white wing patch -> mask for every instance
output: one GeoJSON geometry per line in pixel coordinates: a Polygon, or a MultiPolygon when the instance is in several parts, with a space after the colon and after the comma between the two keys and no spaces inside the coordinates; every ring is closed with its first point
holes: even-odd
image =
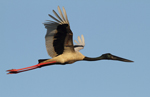
{"type": "Polygon", "coordinates": [[[52,21],[44,23],[46,30],[47,28],[47,34],[46,32],[45,38],[46,48],[49,55],[50,56],[53,58],[54,57],[57,55],[53,47],[53,40],[54,36],[57,31],[56,29],[59,24],[55,22],[50,22],[52,21]]]}
{"type": "Polygon", "coordinates": [[[78,41],[79,41],[78,43],[75,39],[74,42],[78,45],[74,45],[74,50],[77,51],[78,51],[84,48],[85,44],[84,36],[82,34],[80,39],[79,35],[78,37],[78,41]]]}

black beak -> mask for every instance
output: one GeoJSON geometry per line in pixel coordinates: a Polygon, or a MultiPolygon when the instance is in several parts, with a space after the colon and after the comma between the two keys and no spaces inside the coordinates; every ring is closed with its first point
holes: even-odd
{"type": "Polygon", "coordinates": [[[124,58],[123,58],[110,54],[108,55],[108,59],[112,60],[116,60],[126,62],[135,62],[124,58]]]}

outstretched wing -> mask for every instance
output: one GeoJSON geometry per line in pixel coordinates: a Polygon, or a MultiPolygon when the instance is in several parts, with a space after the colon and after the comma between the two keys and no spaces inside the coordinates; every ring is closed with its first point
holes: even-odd
{"type": "Polygon", "coordinates": [[[47,32],[45,38],[46,44],[46,48],[48,53],[51,57],[55,57],[61,54],[65,51],[65,52],[70,51],[74,51],[73,42],[72,40],[73,34],[70,28],[69,23],[66,12],[63,6],[63,14],[59,6],[58,7],[58,11],[60,15],[60,17],[53,9],[53,12],[57,18],[56,18],[49,14],[50,17],[56,21],[52,21],[48,20],[48,22],[45,22],[44,25],[47,30],[47,32]]]}
{"type": "Polygon", "coordinates": [[[78,41],[79,41],[78,43],[75,39],[74,42],[78,45],[74,45],[75,52],[76,51],[78,51],[84,48],[85,44],[84,36],[82,34],[80,39],[79,35],[78,37],[78,41]]]}

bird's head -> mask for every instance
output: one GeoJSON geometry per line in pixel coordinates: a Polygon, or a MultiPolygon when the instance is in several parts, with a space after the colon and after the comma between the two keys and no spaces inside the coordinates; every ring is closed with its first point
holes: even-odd
{"type": "Polygon", "coordinates": [[[102,59],[111,60],[115,60],[127,62],[133,62],[133,61],[123,58],[113,55],[109,53],[107,53],[102,55],[98,58],[102,59]]]}

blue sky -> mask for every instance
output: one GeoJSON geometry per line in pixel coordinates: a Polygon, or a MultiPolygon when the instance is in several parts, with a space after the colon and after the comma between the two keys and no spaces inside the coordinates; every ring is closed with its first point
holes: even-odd
{"type": "Polygon", "coordinates": [[[78,0],[70,1],[72,0],[34,0],[30,1],[24,0],[1,0],[0,3],[1,20],[0,25],[1,26],[0,33],[0,42],[1,46],[0,57],[1,58],[0,73],[1,78],[0,83],[1,96],[4,97],[150,97],[150,53],[150,1],[146,0],[103,0],[88,0],[84,1],[78,0]],[[69,21],[74,35],[74,39],[77,39],[77,36],[83,34],[85,38],[85,48],[81,52],[83,55],[91,57],[97,57],[104,53],[111,53],[118,56],[129,59],[134,61],[134,63],[130,63],[115,61],[105,60],[93,62],[80,61],[73,64],[69,64],[64,66],[59,65],[49,66],[34,70],[13,75],[7,75],[5,70],[12,69],[17,69],[37,64],[38,59],[50,58],[46,52],[45,43],[45,38],[46,30],[42,23],[51,19],[48,15],[49,14],[53,15],[52,9],[57,10],[58,5],[62,8],[64,6],[67,12],[69,21]]]}

